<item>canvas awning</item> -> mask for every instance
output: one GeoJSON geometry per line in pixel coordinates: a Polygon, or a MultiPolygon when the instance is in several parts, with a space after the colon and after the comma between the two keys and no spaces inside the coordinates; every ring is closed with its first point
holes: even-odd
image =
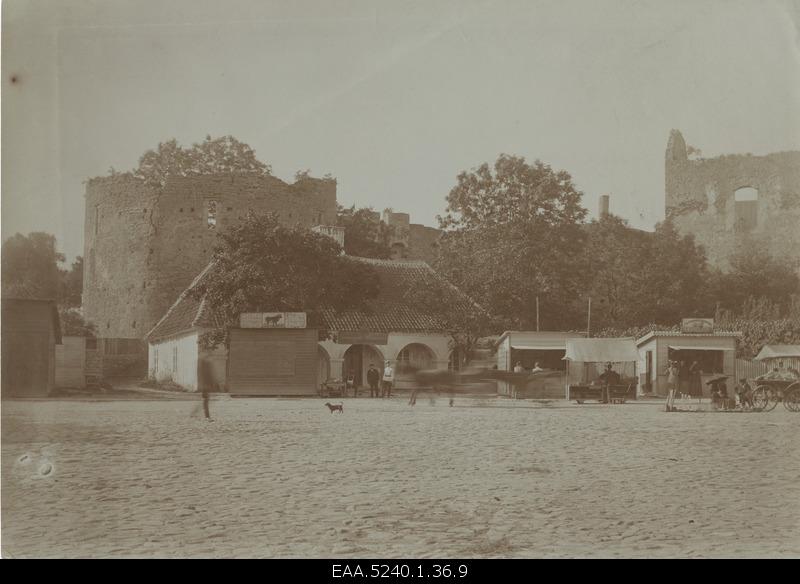
{"type": "Polygon", "coordinates": [[[669,349],[678,350],[693,350],[722,351],[732,351],[735,349],[728,347],[720,347],[698,346],[679,346],[669,345],[669,349]]]}
{"type": "Polygon", "coordinates": [[[556,350],[565,351],[565,344],[555,345],[557,344],[547,344],[525,343],[515,343],[511,345],[511,349],[520,350],[556,350]]]}
{"type": "Polygon", "coordinates": [[[639,353],[633,338],[597,338],[593,339],[566,339],[566,351],[565,360],[583,362],[630,362],[639,360],[639,353]]]}
{"type": "Polygon", "coordinates": [[[800,345],[765,345],[755,358],[755,360],[771,359],[776,358],[790,358],[795,357],[800,358],[800,345]]]}

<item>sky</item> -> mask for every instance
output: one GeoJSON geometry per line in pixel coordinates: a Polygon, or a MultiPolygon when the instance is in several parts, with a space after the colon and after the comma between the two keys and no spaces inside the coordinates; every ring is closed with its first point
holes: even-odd
{"type": "Polygon", "coordinates": [[[231,135],[251,145],[277,176],[292,183],[296,170],[337,177],[339,203],[410,213],[412,222],[436,226],[458,173],[495,160],[500,153],[519,155],[570,173],[592,215],[596,215],[599,195],[611,194],[611,211],[648,230],[664,217],[664,152],[670,130],[675,128],[707,158],[730,152],[760,154],[800,148],[800,0],[583,0],[381,1],[333,0],[282,2],[247,0],[5,0],[2,6],[2,237],[39,230],[55,234],[69,260],[83,253],[84,181],[90,177],[135,167],[142,153],[173,137],[186,146],[211,136],[231,135]]]}

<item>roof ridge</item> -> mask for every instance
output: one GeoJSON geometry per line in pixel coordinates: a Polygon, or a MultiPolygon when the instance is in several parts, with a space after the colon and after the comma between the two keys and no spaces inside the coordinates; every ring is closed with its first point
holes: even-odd
{"type": "MultiPolygon", "coordinates": [[[[192,281],[188,287],[183,290],[179,296],[170,307],[164,315],[147,333],[144,338],[148,340],[153,333],[171,314],[177,307],[188,295],[189,291],[193,289],[216,262],[216,260],[211,260],[206,266],[192,281]]],[[[197,314],[192,322],[192,327],[194,324],[197,319],[197,314]]],[[[201,313],[198,309],[198,315],[201,313]]],[[[204,296],[203,301],[206,300],[204,296]]],[[[202,308],[202,301],[200,305],[202,308]]]]}

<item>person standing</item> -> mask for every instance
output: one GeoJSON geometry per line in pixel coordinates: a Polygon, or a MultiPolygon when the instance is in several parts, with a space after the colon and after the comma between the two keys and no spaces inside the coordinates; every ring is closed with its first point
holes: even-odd
{"type": "Polygon", "coordinates": [[[381,374],[380,373],[375,366],[371,363],[369,368],[367,372],[367,381],[370,387],[370,397],[380,397],[379,383],[381,378],[381,374]]]}
{"type": "Polygon", "coordinates": [[[702,395],[701,369],[698,361],[694,361],[689,369],[689,394],[693,397],[701,397],[702,395]]]}
{"type": "Polygon", "coordinates": [[[391,397],[391,393],[394,380],[394,370],[391,366],[391,361],[386,361],[382,379],[383,389],[383,397],[391,397]]]}
{"type": "Polygon", "coordinates": [[[605,372],[599,376],[602,386],[601,403],[610,403],[610,386],[619,385],[621,378],[619,374],[613,370],[613,363],[607,363],[605,372]]]}
{"type": "Polygon", "coordinates": [[[670,361],[665,371],[667,378],[667,387],[668,391],[667,404],[667,411],[671,411],[676,394],[678,378],[678,369],[675,361],[670,361]]]}
{"type": "Polygon", "coordinates": [[[524,372],[524,369],[521,363],[522,362],[517,362],[513,369],[513,372],[516,373],[520,373],[524,372]]]}
{"type": "Polygon", "coordinates": [[[682,395],[688,395],[690,392],[690,371],[686,361],[681,361],[678,370],[678,392],[682,395]]]}
{"type": "Polygon", "coordinates": [[[205,386],[202,391],[202,398],[204,414],[206,420],[211,420],[210,416],[209,405],[209,394],[208,390],[205,386]]]}

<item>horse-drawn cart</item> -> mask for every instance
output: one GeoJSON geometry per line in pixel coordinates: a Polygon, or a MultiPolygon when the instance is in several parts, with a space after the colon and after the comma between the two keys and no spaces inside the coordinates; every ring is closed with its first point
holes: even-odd
{"type": "Polygon", "coordinates": [[[763,361],[772,366],[771,371],[752,380],[755,386],[752,399],[754,411],[770,411],[776,407],[778,402],[782,402],[786,409],[793,412],[800,412],[800,374],[795,368],[785,366],[786,362],[793,363],[800,357],[800,345],[767,345],[762,348],[756,360],[763,361]]]}

